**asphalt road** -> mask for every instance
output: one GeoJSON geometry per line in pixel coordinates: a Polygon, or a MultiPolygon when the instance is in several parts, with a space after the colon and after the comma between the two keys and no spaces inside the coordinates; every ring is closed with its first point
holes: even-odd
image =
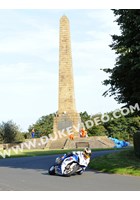
{"type": "MultiPolygon", "coordinates": [[[[57,155],[52,155],[50,156],[30,157],[22,158],[18,158],[0,159],[0,190],[3,191],[140,191],[140,177],[128,176],[116,175],[104,173],[99,173],[95,171],[87,169],[82,175],[75,175],[70,177],[52,176],[48,175],[48,169],[53,163],[57,155]]],[[[104,152],[95,152],[94,157],[104,154],[108,153],[108,151],[104,152]]]]}

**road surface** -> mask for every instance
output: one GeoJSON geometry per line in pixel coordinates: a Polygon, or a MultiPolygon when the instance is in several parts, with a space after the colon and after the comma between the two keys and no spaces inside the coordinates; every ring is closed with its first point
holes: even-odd
{"type": "MultiPolygon", "coordinates": [[[[53,163],[57,155],[49,155],[51,156],[30,157],[20,158],[16,158],[0,159],[0,190],[3,191],[140,191],[140,177],[129,176],[117,175],[95,172],[97,171],[87,169],[82,175],[77,175],[69,177],[53,176],[48,175],[48,169],[53,163]]],[[[103,152],[94,152],[94,157],[104,154],[108,153],[108,151],[103,152]]]]}

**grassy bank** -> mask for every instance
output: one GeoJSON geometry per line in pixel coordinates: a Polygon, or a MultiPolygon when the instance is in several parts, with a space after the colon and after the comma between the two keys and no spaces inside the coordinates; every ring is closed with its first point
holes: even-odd
{"type": "MultiPolygon", "coordinates": [[[[39,149],[23,150],[22,152],[18,151],[16,154],[15,151],[8,149],[10,150],[1,150],[0,152],[1,152],[0,154],[2,154],[3,155],[5,154],[6,156],[4,157],[9,158],[13,158],[24,157],[28,157],[48,155],[59,154],[67,153],[70,150],[53,150],[39,149]]],[[[0,159],[2,158],[4,158],[0,155],[0,159]]]]}
{"type": "MultiPolygon", "coordinates": [[[[37,150],[39,149],[32,150],[34,149],[30,150],[24,150],[21,152],[19,151],[18,150],[16,154],[15,151],[8,149],[10,150],[1,150],[0,153],[0,159],[4,157],[1,156],[1,154],[4,155],[4,153],[6,158],[21,157],[25,157],[40,156],[47,155],[62,154],[72,151],[74,151],[74,149],[70,149],[66,150],[67,149],[62,150],[64,149],[56,150],[51,150],[43,149],[37,150]],[[9,155],[11,156],[8,156],[9,155]]],[[[108,148],[110,149],[93,149],[92,152],[95,151],[111,150],[115,150],[111,148],[112,149],[108,148]]],[[[75,151],[80,150],[84,150],[82,149],[75,149],[75,151]]]]}
{"type": "Polygon", "coordinates": [[[91,161],[89,167],[90,165],[90,168],[97,170],[101,172],[105,172],[117,174],[129,175],[140,176],[140,159],[135,156],[133,149],[129,150],[121,151],[120,152],[109,154],[104,156],[98,157],[92,160],[91,161]]]}

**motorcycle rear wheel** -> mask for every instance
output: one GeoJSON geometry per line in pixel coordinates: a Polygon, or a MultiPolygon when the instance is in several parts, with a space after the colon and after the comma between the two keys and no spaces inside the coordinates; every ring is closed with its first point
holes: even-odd
{"type": "Polygon", "coordinates": [[[81,171],[77,172],[78,175],[82,175],[83,173],[82,169],[81,171]]]}
{"type": "MultiPolygon", "coordinates": [[[[77,164],[71,169],[73,170],[65,171],[65,172],[64,176],[69,177],[73,174],[76,173],[77,169],[78,171],[79,166],[77,164]]],[[[70,166],[72,164],[69,164],[69,168],[70,166]]],[[[68,166],[67,165],[67,167],[68,167],[68,166]]]]}

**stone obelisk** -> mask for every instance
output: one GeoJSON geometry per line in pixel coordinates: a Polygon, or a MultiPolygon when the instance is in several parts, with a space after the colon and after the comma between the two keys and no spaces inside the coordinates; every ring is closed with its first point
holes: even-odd
{"type": "Polygon", "coordinates": [[[56,114],[56,117],[54,117],[54,132],[56,132],[60,131],[64,129],[66,130],[69,127],[74,127],[73,131],[75,132],[73,133],[79,132],[75,130],[78,129],[80,121],[80,117],[76,110],[75,102],[74,85],[73,71],[72,62],[71,42],[70,35],[70,27],[68,18],[66,16],[62,16],[60,20],[60,32],[59,51],[59,89],[58,106],[58,110],[56,114]]]}

